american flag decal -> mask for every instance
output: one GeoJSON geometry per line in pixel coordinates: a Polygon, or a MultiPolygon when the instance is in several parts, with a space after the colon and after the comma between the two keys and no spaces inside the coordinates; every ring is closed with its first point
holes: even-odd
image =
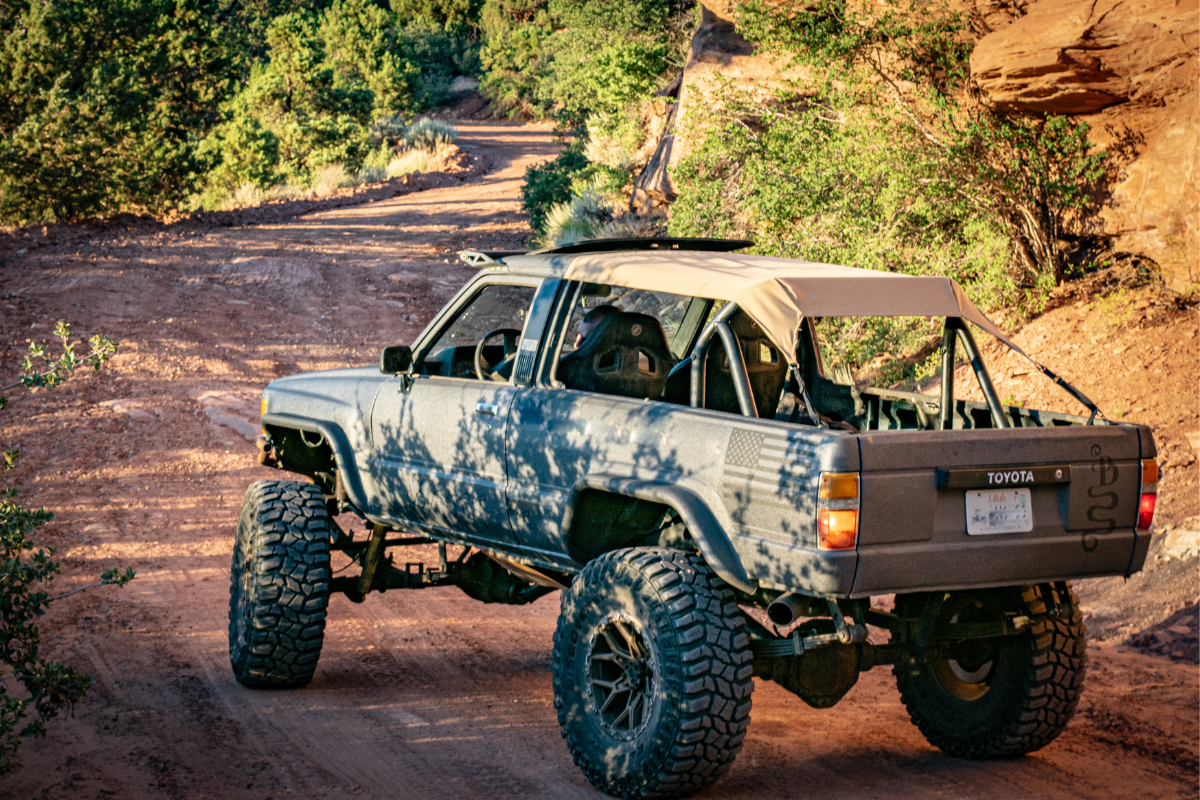
{"type": "Polygon", "coordinates": [[[777,434],[735,428],[730,434],[726,450],[723,473],[722,498],[732,517],[743,525],[773,531],[795,528],[794,515],[812,512],[814,505],[813,488],[815,455],[811,446],[801,440],[790,439],[786,432],[777,434]],[[794,519],[790,525],[785,522],[785,517],[794,519]]]}

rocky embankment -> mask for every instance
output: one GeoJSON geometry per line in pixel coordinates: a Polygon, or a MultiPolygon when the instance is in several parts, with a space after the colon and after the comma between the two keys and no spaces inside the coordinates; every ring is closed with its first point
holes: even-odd
{"type": "MultiPolygon", "coordinates": [[[[985,101],[1000,109],[1064,115],[1090,124],[1092,141],[1109,151],[1118,174],[1098,218],[1077,221],[1071,234],[1106,239],[1109,252],[1146,257],[1160,265],[1165,285],[1180,295],[1193,293],[1200,278],[1200,137],[1197,51],[1200,46],[1200,17],[1197,0],[962,0],[953,4],[968,15],[978,36],[971,60],[971,72],[985,101]]],[[[780,71],[778,55],[761,51],[737,33],[737,0],[701,0],[702,19],[680,80],[662,91],[679,99],[673,106],[663,102],[650,130],[661,131],[656,148],[636,184],[633,207],[644,212],[675,200],[670,172],[692,148],[683,133],[688,115],[712,113],[708,87],[714,75],[724,84],[765,94],[794,74],[780,71]]]]}

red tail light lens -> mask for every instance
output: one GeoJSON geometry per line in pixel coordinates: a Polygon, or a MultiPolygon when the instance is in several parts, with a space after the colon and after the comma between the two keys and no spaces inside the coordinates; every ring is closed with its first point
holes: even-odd
{"type": "Polygon", "coordinates": [[[1145,530],[1150,528],[1152,524],[1156,505],[1156,494],[1145,493],[1141,495],[1138,515],[1137,528],[1141,530],[1145,530]]]}
{"type": "Polygon", "coordinates": [[[858,509],[842,509],[840,510],[819,510],[818,517],[819,549],[830,550],[839,550],[852,549],[856,546],[858,529],[858,509]]]}
{"type": "Polygon", "coordinates": [[[1142,461],[1141,494],[1138,513],[1137,526],[1138,530],[1148,530],[1152,524],[1156,504],[1157,484],[1160,476],[1156,461],[1152,459],[1146,459],[1142,461]]]}

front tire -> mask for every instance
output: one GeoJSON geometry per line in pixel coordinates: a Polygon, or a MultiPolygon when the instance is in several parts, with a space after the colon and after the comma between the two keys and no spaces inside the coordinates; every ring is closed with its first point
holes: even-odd
{"type": "Polygon", "coordinates": [[[594,787],[622,798],[681,797],[713,784],[731,765],[742,746],[751,711],[752,658],[743,618],[731,590],[715,576],[700,556],[669,548],[645,547],[611,551],[590,562],[565,593],[554,641],[552,672],[555,702],[562,733],[575,762],[594,787]]]}
{"type": "MultiPolygon", "coordinates": [[[[1054,604],[1054,597],[1043,597],[1041,586],[951,593],[942,605],[941,622],[990,622],[1015,613],[1031,617],[1029,631],[1013,636],[959,643],[923,662],[896,665],[893,670],[902,699],[912,720],[929,742],[950,756],[974,759],[1017,757],[1040,749],[1060,735],[1072,717],[1083,687],[1086,671],[1086,632],[1075,594],[1068,588],[1058,607],[1066,612],[1051,620],[1047,612],[1054,604]]],[[[924,610],[924,595],[897,597],[897,614],[918,618],[924,610]]]]}
{"type": "Polygon", "coordinates": [[[231,571],[229,627],[229,650],[234,675],[240,684],[256,688],[295,688],[310,683],[321,653],[329,594],[331,525],[324,496],[316,485],[286,481],[258,481],[248,488],[239,517],[231,571]]]}

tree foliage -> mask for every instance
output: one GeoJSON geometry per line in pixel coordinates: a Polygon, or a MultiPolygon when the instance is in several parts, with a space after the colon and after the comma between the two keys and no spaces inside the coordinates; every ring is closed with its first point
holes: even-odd
{"type": "Polygon", "coordinates": [[[0,7],[0,140],[0,219],[15,223],[69,219],[124,210],[161,211],[188,195],[196,168],[193,145],[196,135],[217,121],[217,106],[235,86],[237,72],[243,60],[223,22],[223,4],[214,0],[99,0],[83,3],[60,0],[34,0],[21,4],[5,1],[0,7]]]}
{"type": "Polygon", "coordinates": [[[627,103],[646,98],[683,65],[683,45],[695,4],[672,0],[487,0],[480,14],[484,39],[481,58],[485,71],[484,86],[501,108],[534,116],[554,114],[568,125],[579,126],[591,113],[620,111],[627,103]]]}
{"type": "Polygon", "coordinates": [[[1067,271],[1060,244],[1066,218],[1091,209],[1098,194],[1096,185],[1106,177],[1105,154],[1090,147],[1087,123],[1072,123],[1062,117],[1000,112],[982,101],[970,77],[969,60],[973,38],[966,15],[934,0],[911,0],[901,5],[861,11],[846,0],[818,0],[814,3],[769,4],[763,0],[749,0],[738,23],[748,37],[766,46],[786,52],[823,80],[821,97],[846,109],[867,108],[890,112],[885,125],[889,136],[907,127],[929,168],[925,173],[923,195],[946,207],[965,208],[1004,227],[1013,244],[1012,267],[1016,283],[1030,287],[1045,279],[1060,283],[1067,271]]]}
{"type": "Polygon", "coordinates": [[[110,215],[124,211],[158,213],[193,206],[201,191],[208,200],[244,185],[267,187],[284,180],[305,181],[312,172],[335,161],[356,170],[380,142],[371,137],[371,123],[394,114],[407,117],[450,98],[453,78],[478,71],[477,0],[397,3],[398,12],[366,0],[98,0],[92,4],[55,0],[0,0],[0,223],[12,225],[110,215]]]}

